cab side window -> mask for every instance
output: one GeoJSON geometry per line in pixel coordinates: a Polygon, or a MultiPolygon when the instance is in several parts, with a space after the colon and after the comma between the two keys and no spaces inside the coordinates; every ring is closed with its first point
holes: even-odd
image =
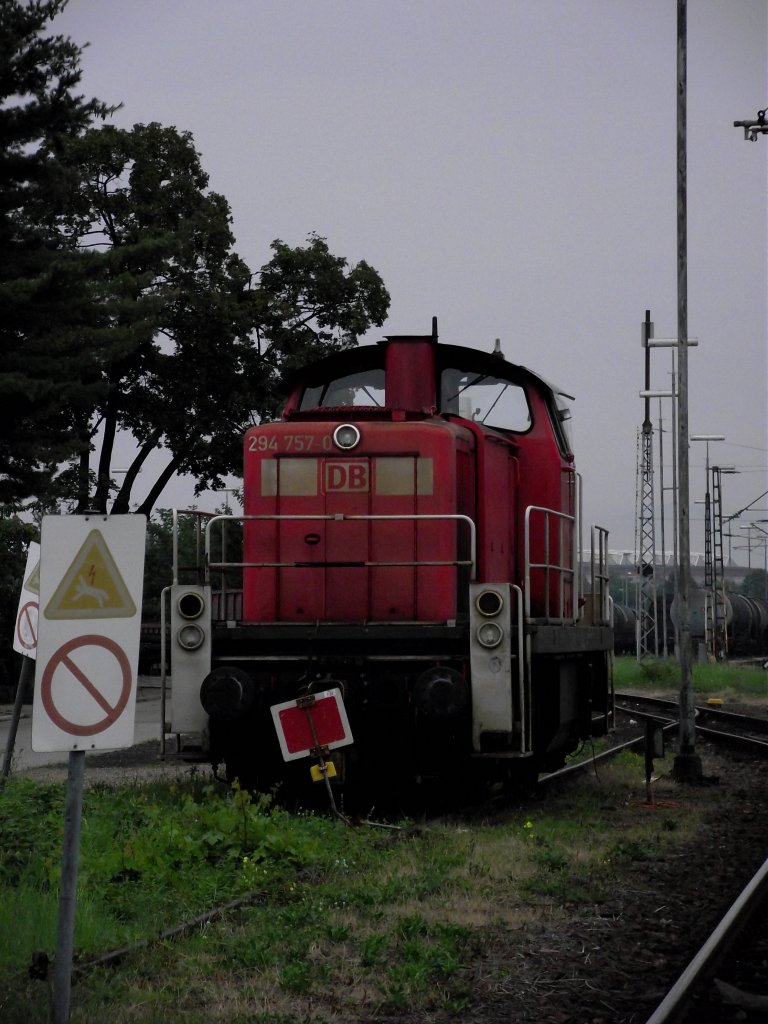
{"type": "Polygon", "coordinates": [[[333,379],[307,388],[303,394],[300,406],[301,411],[317,408],[354,407],[383,407],[385,403],[385,372],[380,367],[333,379]]]}

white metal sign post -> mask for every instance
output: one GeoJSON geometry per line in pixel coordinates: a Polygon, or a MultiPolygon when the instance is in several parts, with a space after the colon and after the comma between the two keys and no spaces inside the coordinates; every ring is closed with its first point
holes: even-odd
{"type": "Polygon", "coordinates": [[[67,1024],[69,1017],[85,750],[124,748],[133,744],[146,521],[143,516],[90,514],[85,516],[45,517],[42,524],[36,673],[32,725],[32,747],[36,752],[69,751],[69,761],[56,956],[54,968],[53,1023],[67,1024]]]}
{"type": "Polygon", "coordinates": [[[42,535],[36,680],[33,710],[32,749],[39,752],[128,748],[133,742],[146,521],[141,515],[44,517],[42,535]]]}
{"type": "Polygon", "coordinates": [[[34,674],[34,661],[36,657],[39,601],[39,583],[40,545],[35,542],[30,542],[22,585],[21,595],[14,630],[13,649],[23,656],[22,665],[18,682],[7,740],[2,775],[7,778],[10,771],[24,696],[34,674]]]}

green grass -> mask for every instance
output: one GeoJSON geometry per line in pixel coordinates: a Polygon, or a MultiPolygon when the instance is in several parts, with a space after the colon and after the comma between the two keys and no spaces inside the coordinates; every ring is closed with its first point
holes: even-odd
{"type": "MultiPolygon", "coordinates": [[[[720,696],[733,699],[768,699],[768,671],[753,666],[728,663],[709,663],[692,665],[692,687],[698,693],[709,696],[720,696]]],[[[634,657],[617,657],[614,666],[614,678],[616,690],[620,692],[626,689],[648,689],[675,692],[680,688],[680,671],[678,662],[674,659],[650,658],[638,662],[634,657]]]]}
{"type": "MultiPolygon", "coordinates": [[[[460,1015],[470,1002],[472,969],[500,933],[524,928],[552,909],[599,901],[636,861],[663,856],[696,825],[698,809],[691,801],[658,817],[637,812],[632,803],[644,797],[643,758],[624,753],[615,765],[575,788],[552,794],[545,803],[506,811],[471,824],[450,819],[400,831],[346,826],[335,818],[285,813],[240,792],[180,785],[85,792],[75,953],[78,961],[158,932],[223,902],[254,891],[257,900],[179,939],[158,941],[112,968],[85,972],[73,989],[71,1024],[108,1020],[116,1024],[325,1024],[338,1012],[350,1019],[400,1012],[460,1015]]],[[[44,1024],[48,1014],[48,985],[28,979],[27,968],[34,949],[54,955],[64,789],[12,778],[0,791],[0,883],[0,1019],[6,1024],[44,1024]]],[[[702,790],[701,801],[715,797],[702,790]]]]}

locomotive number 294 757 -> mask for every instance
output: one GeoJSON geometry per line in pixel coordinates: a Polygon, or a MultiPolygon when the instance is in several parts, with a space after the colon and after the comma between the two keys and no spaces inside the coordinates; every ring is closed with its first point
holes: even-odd
{"type": "Polygon", "coordinates": [[[322,436],[294,434],[279,435],[262,433],[264,434],[250,434],[248,452],[280,451],[300,453],[305,452],[328,452],[333,448],[331,435],[322,436]]]}

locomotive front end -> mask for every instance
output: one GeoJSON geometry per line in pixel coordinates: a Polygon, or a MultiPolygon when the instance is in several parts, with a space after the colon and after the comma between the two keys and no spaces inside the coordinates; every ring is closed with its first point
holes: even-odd
{"type": "MultiPolygon", "coordinates": [[[[211,641],[186,652],[193,671],[186,677],[174,668],[174,701],[193,718],[202,714],[210,758],[248,788],[307,789],[307,763],[286,762],[270,709],[339,690],[354,743],[331,752],[336,782],[365,799],[410,792],[421,783],[443,793],[490,782],[535,779],[584,738],[607,727],[612,637],[607,626],[607,589],[590,600],[590,623],[581,623],[577,478],[556,392],[539,377],[496,354],[439,344],[433,336],[389,337],[381,344],[337,353],[296,376],[280,421],[255,426],[245,436],[241,606],[185,625],[188,642],[210,633],[211,641]]],[[[200,601],[186,603],[194,612],[211,597],[203,586],[200,601]]]]}
{"type": "Polygon", "coordinates": [[[385,776],[421,777],[434,772],[448,745],[464,751],[470,742],[470,695],[463,655],[469,587],[475,568],[475,524],[460,481],[473,447],[471,431],[435,417],[433,341],[401,339],[380,352],[379,364],[356,370],[353,353],[339,361],[338,377],[326,366],[317,384],[310,375],[290,398],[282,421],[253,428],[245,437],[242,623],[218,643],[215,661],[249,675],[247,698],[229,684],[236,700],[228,708],[207,694],[223,673],[203,685],[203,701],[210,705],[212,744],[220,743],[229,774],[262,786],[285,776],[276,740],[265,727],[267,707],[305,694],[340,688],[352,727],[354,747],[333,754],[341,782],[360,774],[360,762],[387,764],[385,776]],[[399,372],[393,347],[407,350],[407,372],[399,372]],[[420,374],[413,362],[420,354],[424,364],[420,374]],[[254,758],[255,736],[261,749],[254,758]]]}

